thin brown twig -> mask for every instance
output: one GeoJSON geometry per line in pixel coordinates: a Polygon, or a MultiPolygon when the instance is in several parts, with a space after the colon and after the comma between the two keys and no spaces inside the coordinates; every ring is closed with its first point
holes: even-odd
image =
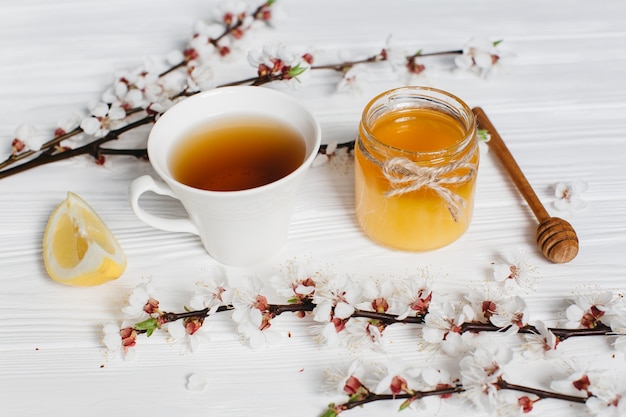
{"type": "MultiPolygon", "coordinates": [[[[0,162],[0,179],[22,172],[35,167],[66,159],[82,154],[91,154],[96,158],[101,155],[130,155],[140,158],[147,158],[147,149],[113,149],[101,148],[102,144],[119,138],[120,132],[112,131],[105,137],[96,139],[90,143],[71,150],[61,149],[58,145],[63,141],[84,132],[78,127],[71,131],[57,136],[43,144],[39,151],[28,150],[10,155],[5,161],[0,162]],[[27,161],[17,165],[11,166],[21,161],[27,161]]],[[[379,54],[373,55],[363,60],[349,61],[338,64],[332,64],[313,66],[309,70],[322,70],[327,69],[341,72],[345,72],[354,65],[366,63],[379,62],[387,60],[387,52],[383,49],[379,54]]],[[[223,84],[215,88],[228,86],[243,85],[259,86],[267,83],[287,79],[286,75],[269,73],[223,84]]],[[[208,42],[217,47],[221,39],[242,27],[244,20],[239,15],[235,23],[226,27],[218,37],[209,39],[208,42]]],[[[461,54],[463,50],[452,50],[424,54],[420,51],[413,55],[406,57],[407,61],[420,57],[456,54],[461,54]]],[[[274,0],[268,0],[259,6],[251,15],[256,19],[263,19],[263,11],[273,4],[274,0]]],[[[162,77],[186,65],[187,61],[183,59],[158,75],[162,77]]],[[[171,98],[173,100],[194,95],[198,92],[185,89],[171,98]]],[[[127,116],[143,111],[142,107],[126,110],[127,116]]],[[[354,140],[338,145],[352,150],[354,146],[354,140]]],[[[319,153],[326,153],[327,145],[321,145],[319,153]]],[[[134,126],[133,122],[127,126],[134,126]]]]}
{"type": "Polygon", "coordinates": [[[88,154],[92,155],[96,159],[101,153],[101,145],[108,142],[118,139],[124,133],[142,125],[153,123],[155,119],[155,115],[151,115],[130,123],[118,129],[110,131],[107,135],[94,141],[73,149],[65,150],[54,153],[55,148],[51,147],[45,150],[36,157],[28,161],[0,172],[0,179],[19,173],[32,168],[75,157],[79,155],[88,154]]]}
{"type": "Polygon", "coordinates": [[[497,384],[500,389],[513,390],[526,393],[535,395],[540,398],[544,399],[548,398],[557,399],[565,401],[584,404],[587,401],[588,397],[582,397],[564,394],[559,393],[515,384],[510,383],[501,378],[500,377],[497,384]]]}

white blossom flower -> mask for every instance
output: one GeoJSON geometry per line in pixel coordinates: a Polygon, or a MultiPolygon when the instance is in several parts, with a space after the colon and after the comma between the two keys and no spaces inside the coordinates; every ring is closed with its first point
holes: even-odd
{"type": "Polygon", "coordinates": [[[428,386],[436,388],[441,385],[449,385],[453,384],[453,382],[449,372],[444,369],[440,369],[432,367],[426,367],[422,369],[421,374],[423,380],[428,386]]]}
{"type": "Polygon", "coordinates": [[[318,283],[313,299],[313,301],[316,306],[313,311],[315,321],[322,322],[331,322],[334,318],[341,319],[347,319],[354,313],[356,304],[360,299],[361,292],[359,286],[350,275],[345,274],[327,278],[322,282],[318,283]]]}
{"type": "Polygon", "coordinates": [[[339,335],[345,328],[345,321],[341,320],[337,320],[322,324],[313,325],[308,328],[309,333],[318,344],[323,345],[329,348],[335,348],[341,345],[343,341],[339,335]]]}
{"type": "MultiPolygon", "coordinates": [[[[81,121],[85,118],[85,114],[77,111],[73,111],[65,118],[57,122],[57,127],[55,130],[55,138],[70,132],[73,132],[80,127],[81,121]]],[[[61,142],[61,145],[72,149],[83,145],[87,136],[79,130],[77,131],[82,133],[74,133],[69,137],[65,139],[61,142]]]]}
{"type": "Polygon", "coordinates": [[[261,50],[255,49],[248,52],[247,58],[248,62],[252,67],[257,68],[264,66],[271,71],[278,62],[285,66],[289,66],[297,60],[297,54],[281,44],[276,45],[264,45],[261,50]]]}
{"type": "Polygon", "coordinates": [[[565,376],[559,379],[553,380],[550,385],[551,389],[556,392],[574,396],[586,397],[591,394],[590,389],[590,375],[591,375],[600,371],[590,368],[589,364],[583,363],[575,359],[563,361],[567,367],[565,376]]]}
{"type": "Polygon", "coordinates": [[[592,394],[585,403],[588,409],[597,417],[623,417],[626,413],[626,382],[625,377],[603,373],[589,373],[589,390],[592,394]]]}
{"type": "Polygon", "coordinates": [[[301,303],[312,298],[316,288],[316,281],[318,279],[319,272],[314,269],[311,264],[292,261],[287,263],[280,273],[273,276],[270,279],[271,284],[278,294],[289,299],[289,303],[301,303]]]}
{"type": "Polygon", "coordinates": [[[249,343],[253,349],[259,349],[264,347],[277,345],[282,342],[282,335],[272,327],[271,321],[274,317],[274,314],[268,310],[269,304],[266,297],[261,294],[261,284],[253,279],[247,279],[236,289],[233,297],[232,304],[234,308],[233,316],[233,320],[238,323],[237,330],[249,343]]]}
{"type": "Polygon", "coordinates": [[[388,312],[390,303],[394,296],[395,292],[395,286],[392,279],[381,279],[383,280],[372,279],[364,282],[361,286],[361,295],[364,300],[356,304],[356,307],[360,309],[384,313],[388,312]]]}
{"type": "Polygon", "coordinates": [[[529,261],[529,254],[521,250],[516,250],[508,253],[501,259],[493,263],[493,274],[495,281],[504,283],[506,291],[513,292],[517,290],[529,290],[533,289],[537,279],[535,272],[535,268],[529,261]]]}
{"type": "Polygon", "coordinates": [[[205,281],[198,284],[195,292],[189,303],[189,307],[194,310],[201,310],[207,308],[209,309],[208,315],[211,315],[216,312],[219,307],[230,304],[234,295],[234,291],[228,285],[228,279],[226,269],[222,266],[214,266],[212,273],[205,281]]]}
{"type": "Polygon", "coordinates": [[[375,394],[393,393],[391,394],[409,393],[419,384],[417,379],[421,373],[421,369],[410,365],[410,364],[397,358],[392,358],[387,361],[385,371],[374,390],[375,394]]]}
{"type": "Polygon", "coordinates": [[[29,150],[36,151],[40,150],[42,146],[48,139],[44,133],[34,126],[30,124],[20,124],[15,131],[14,137],[22,142],[29,150]]]}
{"type": "Polygon", "coordinates": [[[551,389],[557,392],[569,395],[579,395],[581,392],[588,393],[588,389],[589,383],[588,375],[584,372],[580,371],[580,372],[573,373],[567,376],[567,378],[552,381],[550,385],[551,389]]]}
{"type": "Polygon", "coordinates": [[[101,99],[104,103],[115,104],[124,109],[140,108],[144,108],[150,103],[146,96],[146,92],[152,88],[150,87],[159,83],[159,71],[154,64],[146,63],[131,70],[120,70],[116,72],[113,85],[103,92],[101,99]]]}
{"type": "Polygon", "coordinates": [[[626,359],[626,318],[620,315],[616,315],[610,322],[610,326],[612,331],[616,334],[613,341],[613,346],[617,352],[621,352],[626,359]]]}
{"type": "MultiPolygon", "coordinates": [[[[360,351],[366,348],[383,351],[383,334],[381,328],[371,321],[371,320],[363,318],[352,318],[345,322],[345,333],[341,333],[345,336],[345,344],[352,348],[355,351],[360,351]]],[[[337,328],[334,333],[338,333],[337,328]]]]}
{"type": "Polygon", "coordinates": [[[490,322],[491,317],[497,312],[500,306],[504,305],[509,297],[504,292],[501,286],[496,282],[492,281],[484,282],[482,288],[473,288],[464,297],[473,309],[476,320],[485,323],[490,322]]]}
{"type": "Polygon", "coordinates": [[[149,280],[138,285],[133,289],[128,297],[126,305],[122,309],[125,318],[137,322],[142,321],[152,316],[152,314],[158,312],[158,301],[153,297],[154,291],[154,287],[149,280]]]}
{"type": "Polygon", "coordinates": [[[165,328],[171,337],[171,342],[175,344],[180,344],[184,346],[185,350],[189,350],[191,352],[196,352],[201,343],[211,340],[203,324],[204,319],[195,317],[194,318],[182,319],[166,323],[165,328]]]}
{"type": "MultiPolygon", "coordinates": [[[[187,76],[181,71],[173,71],[163,76],[158,75],[165,70],[155,63],[146,62],[145,64],[132,70],[123,70],[116,73],[113,85],[104,91],[101,97],[102,102],[117,108],[125,109],[142,108],[147,109],[155,103],[161,103],[164,107],[169,108],[166,104],[172,101],[172,97],[181,92],[184,88],[187,76]]],[[[96,126],[92,120],[87,122],[96,126]]],[[[101,117],[105,114],[99,114],[95,117],[101,117]]]]}
{"type": "Polygon", "coordinates": [[[619,335],[621,336],[617,336],[613,342],[613,345],[616,351],[621,352],[624,356],[625,359],[626,357],[626,336],[619,335]]]}
{"type": "Polygon", "coordinates": [[[103,325],[103,334],[101,342],[107,349],[107,353],[114,357],[119,353],[126,360],[132,360],[135,355],[135,351],[134,347],[136,343],[137,332],[131,327],[123,323],[121,328],[116,322],[109,322],[103,325]]]}
{"type": "MultiPolygon", "coordinates": [[[[188,63],[192,61],[198,62],[201,65],[210,65],[220,54],[215,45],[211,40],[219,37],[224,30],[223,24],[212,22],[206,22],[201,20],[196,22],[193,35],[190,39],[186,48],[183,52],[184,61],[188,63]]],[[[231,43],[229,38],[222,38],[221,41],[225,48],[229,47],[231,43]]]]}
{"type": "Polygon", "coordinates": [[[122,347],[122,339],[120,335],[120,328],[118,324],[114,322],[109,322],[103,325],[103,337],[101,341],[104,346],[111,352],[115,352],[119,351],[122,347]]]}
{"type": "Polygon", "coordinates": [[[334,394],[338,393],[352,395],[358,391],[363,386],[363,382],[366,374],[365,369],[360,361],[354,360],[348,368],[340,368],[336,367],[324,370],[323,391],[329,394],[334,394]]]}
{"type": "Polygon", "coordinates": [[[81,112],[76,111],[72,111],[67,117],[58,121],[57,124],[56,132],[63,134],[70,132],[74,130],[79,127],[80,123],[84,116],[81,112]]]}
{"type": "Polygon", "coordinates": [[[622,374],[603,371],[583,369],[575,369],[580,367],[576,365],[564,379],[556,380],[552,382],[551,387],[554,391],[568,395],[577,396],[586,399],[585,404],[594,416],[603,417],[621,417],[626,415],[626,380],[622,374]]]}
{"type": "Polygon", "coordinates": [[[185,57],[182,51],[177,49],[173,50],[172,50],[165,56],[165,60],[169,65],[173,66],[178,65],[182,62],[184,61],[185,57]]]}
{"type": "Polygon", "coordinates": [[[388,36],[385,46],[381,54],[390,65],[394,73],[396,73],[400,82],[405,85],[429,85],[428,78],[429,69],[424,63],[421,50],[416,51],[412,50],[410,51],[405,47],[400,46],[393,42],[392,36],[388,36]]]}
{"type": "Polygon", "coordinates": [[[211,18],[213,21],[229,25],[229,26],[233,24],[232,19],[235,19],[239,16],[243,16],[247,14],[248,8],[249,6],[247,2],[243,0],[224,0],[217,3],[212,11],[211,18]]]}
{"type": "Polygon", "coordinates": [[[363,90],[362,85],[368,83],[370,79],[368,66],[365,64],[357,64],[352,66],[349,70],[343,73],[342,78],[337,85],[336,90],[339,93],[348,93],[359,96],[363,94],[363,90]]]}
{"type": "Polygon", "coordinates": [[[509,391],[500,391],[497,396],[495,402],[493,415],[500,417],[524,417],[533,410],[536,402],[540,399],[537,397],[531,398],[526,395],[520,397],[515,392],[509,391]]]}
{"type": "Polygon", "coordinates": [[[172,72],[164,76],[160,77],[157,83],[151,84],[146,87],[144,92],[145,98],[148,103],[145,110],[149,113],[161,114],[170,108],[178,101],[183,100],[183,98],[175,97],[188,86],[188,77],[187,73],[177,72],[172,72]]]}
{"type": "Polygon", "coordinates": [[[248,310],[238,310],[242,312],[239,316],[237,330],[249,343],[250,347],[255,350],[270,346],[277,346],[281,344],[283,339],[281,334],[273,328],[267,327],[262,312],[256,309],[250,309],[248,310]]]}
{"type": "Polygon", "coordinates": [[[613,309],[616,304],[616,299],[611,291],[603,291],[599,292],[590,292],[581,294],[574,299],[574,303],[569,306],[566,311],[567,322],[565,327],[572,328],[593,328],[601,323],[605,324],[610,323],[610,319],[613,314],[613,309]]]}
{"type": "Polygon", "coordinates": [[[409,316],[423,316],[427,314],[429,310],[430,303],[432,299],[432,279],[427,272],[422,271],[422,273],[412,274],[399,278],[396,284],[396,292],[395,297],[391,300],[390,311],[398,315],[398,319],[402,320],[409,316]]]}
{"type": "Polygon", "coordinates": [[[429,77],[430,71],[424,63],[424,59],[421,55],[421,51],[410,56],[405,57],[405,62],[404,66],[405,72],[404,76],[402,80],[404,84],[409,86],[414,85],[430,85],[429,77]]]}
{"type": "Polygon", "coordinates": [[[203,91],[211,89],[215,86],[213,78],[213,71],[209,66],[205,65],[200,65],[193,63],[188,65],[188,75],[187,82],[189,87],[191,91],[203,91]]]}
{"type": "Polygon", "coordinates": [[[491,411],[496,407],[498,394],[500,389],[498,384],[504,373],[504,367],[512,358],[512,351],[497,345],[492,344],[488,346],[480,346],[474,351],[463,358],[460,362],[461,381],[465,390],[462,395],[471,400],[481,411],[491,411]]]}
{"type": "Polygon", "coordinates": [[[459,304],[452,301],[443,301],[445,302],[431,304],[429,311],[425,318],[425,322],[422,331],[422,336],[425,341],[438,346],[448,355],[454,356],[460,353],[465,349],[464,344],[464,334],[460,333],[462,324],[473,320],[473,310],[467,305],[460,306],[459,304]]]}
{"type": "Polygon", "coordinates": [[[503,57],[498,48],[499,42],[494,42],[484,38],[475,37],[471,39],[465,46],[462,54],[455,58],[455,63],[459,69],[473,72],[483,77],[488,77],[496,75],[500,71],[503,57]]]}
{"type": "Polygon", "coordinates": [[[393,36],[389,35],[386,40],[385,45],[381,53],[384,58],[384,60],[390,64],[393,71],[399,73],[406,73],[407,67],[407,56],[410,54],[406,47],[401,47],[398,43],[394,42],[393,36]]]}
{"type": "Polygon", "coordinates": [[[109,104],[102,102],[91,109],[91,115],[83,119],[80,124],[81,129],[88,134],[97,137],[104,137],[112,130],[121,127],[126,116],[125,110],[117,104],[109,104]]]}
{"type": "Polygon", "coordinates": [[[263,46],[263,50],[252,50],[248,52],[248,62],[257,69],[257,72],[260,77],[268,76],[287,84],[290,88],[298,88],[310,77],[310,64],[303,57],[304,54],[299,54],[292,50],[281,44],[263,46]]]}
{"type": "Polygon", "coordinates": [[[557,336],[552,331],[551,332],[543,321],[537,321],[534,325],[537,332],[523,334],[522,336],[525,342],[522,346],[523,350],[522,355],[528,359],[535,360],[545,358],[552,358],[557,357],[560,352],[556,350],[559,340],[557,336]]]}
{"type": "Polygon", "coordinates": [[[523,327],[527,324],[525,320],[528,314],[528,309],[525,301],[519,296],[506,297],[503,302],[499,304],[497,310],[490,316],[490,322],[496,326],[504,328],[511,326],[511,330],[516,331],[523,327]]]}
{"type": "Polygon", "coordinates": [[[584,181],[580,179],[577,179],[572,182],[560,182],[554,185],[554,195],[556,199],[553,204],[556,209],[560,211],[575,211],[580,210],[586,207],[587,203],[582,197],[582,194],[588,189],[588,184],[584,181]]]}
{"type": "MultiPolygon", "coordinates": [[[[440,369],[432,367],[426,367],[421,370],[421,377],[425,384],[431,389],[443,389],[456,387],[457,383],[445,369],[440,369]]],[[[443,394],[445,395],[427,396],[420,400],[423,405],[426,409],[440,409],[444,401],[450,404],[459,403],[463,401],[458,395],[450,394],[443,394]]]]}

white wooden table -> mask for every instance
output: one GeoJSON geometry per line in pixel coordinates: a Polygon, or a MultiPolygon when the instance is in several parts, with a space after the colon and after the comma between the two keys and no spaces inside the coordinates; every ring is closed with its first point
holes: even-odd
{"type": "MultiPolygon", "coordinates": [[[[502,49],[511,53],[499,76],[487,79],[450,73],[453,58],[432,60],[432,72],[413,81],[447,90],[488,113],[548,210],[572,223],[580,239],[580,254],[570,263],[556,266],[541,258],[533,242],[536,221],[493,155],[483,149],[474,220],[468,232],[454,244],[434,252],[414,254],[390,251],[364,238],[354,218],[351,160],[312,168],[296,204],[288,242],[278,257],[254,268],[226,268],[233,281],[252,276],[265,282],[291,259],[310,262],[336,274],[350,273],[363,280],[386,279],[427,270],[434,278],[433,293],[458,296],[492,278],[492,264],[507,251],[520,249],[529,253],[538,278],[535,287],[524,294],[530,318],[556,326],[565,322],[564,312],[574,296],[600,290],[623,292],[626,286],[626,37],[626,3],[619,1],[441,1],[277,0],[285,16],[270,29],[255,29],[240,46],[247,49],[278,42],[307,51],[327,62],[378,54],[391,34],[392,45],[423,53],[459,49],[474,35],[503,40],[502,49]],[[553,185],[578,179],[588,183],[583,211],[556,212],[553,185]]],[[[180,311],[199,281],[207,278],[215,264],[195,236],[157,231],[141,223],[129,209],[126,193],[130,180],[151,170],[148,163],[124,157],[111,157],[103,168],[82,157],[41,167],[0,180],[0,416],[252,416],[321,416],[330,402],[344,402],[348,397],[321,392],[325,369],[347,367],[354,359],[383,364],[391,357],[404,359],[419,367],[434,366],[458,373],[456,361],[424,349],[418,324],[388,328],[388,348],[384,354],[371,349],[325,348],[308,333],[313,321],[286,314],[274,320],[284,338],[282,345],[253,351],[238,335],[229,313],[221,313],[209,321],[211,340],[191,354],[159,332],[150,338],[140,337],[132,362],[110,357],[100,342],[103,323],[121,320],[125,298],[135,286],[150,279],[165,310],[180,311]],[[98,287],[77,288],[58,285],[47,276],[42,261],[42,236],[49,214],[70,190],[82,196],[101,214],[124,248],[129,265],[122,278],[98,287]],[[186,385],[191,374],[207,379],[207,388],[197,392],[186,385]]],[[[58,120],[97,101],[118,69],[135,67],[147,58],[165,57],[171,50],[184,47],[196,20],[209,16],[216,3],[208,0],[165,1],[7,0],[0,2],[0,146],[9,147],[16,127],[27,122],[49,131],[58,120]]],[[[376,65],[358,94],[334,92],[340,76],[330,71],[316,71],[302,88],[290,92],[312,108],[322,126],[324,143],[353,140],[363,106],[377,93],[403,84],[388,66],[376,65]]],[[[512,382],[549,390],[551,380],[562,378],[567,358],[615,373],[626,370],[624,355],[613,351],[609,338],[593,337],[563,341],[561,359],[534,361],[517,358],[506,371],[512,382]]],[[[585,406],[547,399],[536,405],[535,415],[586,416],[585,406]]],[[[379,402],[341,414],[348,416],[394,415],[400,402],[379,402]]],[[[416,415],[486,415],[472,406],[447,404],[416,415]]],[[[225,80],[255,76],[242,51],[234,59],[233,72],[215,74],[225,80]]],[[[179,207],[166,202],[162,212],[175,215],[179,207]]],[[[138,142],[146,138],[147,128],[130,134],[138,142]]]]}

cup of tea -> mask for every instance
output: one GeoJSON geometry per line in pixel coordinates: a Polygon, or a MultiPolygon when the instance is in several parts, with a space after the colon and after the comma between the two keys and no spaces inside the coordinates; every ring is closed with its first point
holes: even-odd
{"type": "Polygon", "coordinates": [[[129,201],[134,214],[148,225],[166,231],[191,233],[199,236],[204,248],[216,260],[227,265],[246,266],[266,260],[279,252],[287,238],[294,200],[304,177],[319,149],[321,140],[320,126],[313,114],[295,98],[285,93],[265,87],[247,86],[221,87],[199,93],[176,104],[159,118],[149,134],[147,149],[149,160],[159,179],[144,175],[134,180],[129,187],[129,201]],[[166,218],[150,212],[140,205],[140,198],[146,191],[179,199],[187,213],[182,218],[166,218]]]}

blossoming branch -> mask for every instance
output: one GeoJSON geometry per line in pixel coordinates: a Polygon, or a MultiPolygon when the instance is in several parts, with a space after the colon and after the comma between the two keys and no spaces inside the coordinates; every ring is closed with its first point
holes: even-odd
{"type": "Polygon", "coordinates": [[[323,416],[332,417],[358,406],[377,401],[401,400],[400,408],[427,406],[430,401],[447,401],[459,397],[469,400],[480,410],[499,413],[504,407],[528,414],[541,399],[555,399],[586,405],[591,411],[601,403],[609,409],[621,410],[626,385],[615,382],[607,393],[603,383],[613,379],[598,372],[576,369],[563,381],[554,382],[549,390],[517,384],[505,375],[507,365],[514,362],[515,356],[507,344],[519,345],[520,357],[533,360],[558,357],[561,353],[560,344],[573,337],[603,336],[612,342],[617,351],[626,354],[626,302],[622,296],[609,291],[581,295],[573,300],[565,312],[566,321],[559,327],[549,327],[542,321],[529,322],[527,305],[519,293],[533,286],[535,271],[522,252],[493,265],[493,278],[481,288],[458,297],[442,296],[433,290],[434,279],[424,272],[405,277],[360,281],[352,276],[326,273],[306,264],[291,262],[281,272],[270,278],[271,290],[262,287],[261,279],[249,279],[235,288],[231,287],[224,267],[216,267],[205,283],[200,283],[182,313],[163,311],[151,283],[143,283],[132,292],[123,311],[125,318],[122,323],[107,323],[104,327],[103,343],[111,354],[121,353],[126,358],[134,356],[141,334],[149,336],[156,331],[165,331],[173,342],[195,351],[210,332],[211,319],[219,314],[230,313],[239,334],[255,349],[280,344],[284,336],[276,329],[275,322],[281,314],[290,313],[307,320],[310,334],[321,344],[332,347],[345,346],[360,350],[364,348],[384,351],[388,345],[386,334],[390,326],[417,325],[418,346],[458,359],[459,368],[452,375],[447,371],[392,359],[384,367],[385,371],[366,370],[365,365],[356,361],[343,373],[328,373],[327,378],[333,388],[349,397],[344,403],[331,403],[323,416]],[[270,293],[277,294],[278,302],[270,300],[270,293]]]}
{"type": "MultiPolygon", "coordinates": [[[[146,148],[106,148],[107,143],[120,140],[124,134],[140,126],[152,124],[159,116],[177,102],[204,90],[232,85],[261,85],[278,82],[297,88],[304,84],[312,71],[330,70],[342,74],[337,91],[358,89],[359,74],[365,65],[386,61],[404,75],[415,76],[426,71],[425,58],[432,56],[454,55],[457,69],[475,72],[484,76],[495,72],[500,64],[500,53],[497,48],[499,43],[485,40],[473,40],[462,50],[427,53],[419,52],[408,54],[387,45],[378,53],[363,59],[332,64],[314,65],[314,56],[308,52],[294,52],[282,45],[267,46],[261,51],[249,51],[247,60],[256,70],[256,76],[217,85],[214,80],[220,58],[234,54],[236,42],[260,25],[268,27],[272,20],[275,0],[268,0],[252,10],[247,10],[245,3],[229,2],[218,8],[211,20],[198,22],[186,48],[169,54],[165,62],[159,65],[143,65],[132,70],[120,71],[115,75],[113,85],[104,92],[99,103],[91,109],[87,115],[76,113],[58,125],[51,138],[35,126],[28,124],[18,126],[9,148],[4,151],[0,147],[0,179],[43,165],[83,155],[90,155],[97,164],[104,164],[110,155],[129,155],[139,158],[147,158],[146,148]]],[[[354,144],[349,140],[345,143],[323,145],[320,150],[320,158],[328,157],[338,148],[351,148],[354,144]]]]}

